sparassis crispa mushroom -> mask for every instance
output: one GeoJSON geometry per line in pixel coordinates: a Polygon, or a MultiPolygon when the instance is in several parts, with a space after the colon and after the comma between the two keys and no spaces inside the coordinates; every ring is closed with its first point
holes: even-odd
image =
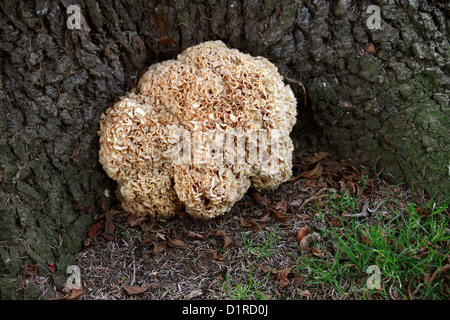
{"type": "Polygon", "coordinates": [[[274,189],[291,177],[292,171],[292,156],[293,146],[289,135],[296,121],[296,99],[290,87],[284,83],[276,67],[265,58],[251,56],[229,48],[220,41],[208,41],[187,49],[175,59],[152,65],[139,81],[138,86],[105,112],[100,122],[100,144],[99,159],[108,175],[118,183],[117,194],[125,210],[145,216],[149,214],[160,220],[165,220],[175,215],[184,208],[188,214],[198,218],[212,218],[225,213],[243,196],[250,186],[259,191],[274,189]]]}

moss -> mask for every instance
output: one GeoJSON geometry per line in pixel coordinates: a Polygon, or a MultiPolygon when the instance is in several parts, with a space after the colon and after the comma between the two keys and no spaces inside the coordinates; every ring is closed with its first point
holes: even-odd
{"type": "Polygon", "coordinates": [[[8,300],[17,299],[16,285],[16,281],[18,281],[13,277],[3,277],[0,281],[0,298],[3,300],[8,300]]]}
{"type": "MultiPolygon", "coordinates": [[[[273,23],[270,24],[267,29],[264,33],[261,40],[260,40],[268,45],[272,45],[279,42],[288,32],[292,27],[296,19],[297,9],[297,2],[288,3],[291,1],[285,1],[286,3],[280,8],[280,12],[276,19],[273,19],[273,23]]],[[[270,2],[265,5],[271,5],[270,2]]]]}
{"type": "Polygon", "coordinates": [[[384,73],[382,69],[382,65],[381,61],[370,55],[362,55],[359,60],[360,74],[362,78],[370,82],[373,82],[378,84],[382,84],[385,82],[385,78],[384,73]]]}
{"type": "Polygon", "coordinates": [[[28,300],[36,300],[39,298],[40,294],[40,289],[38,285],[33,281],[27,281],[25,287],[25,291],[26,291],[25,295],[28,300]]]}
{"type": "MultiPolygon", "coordinates": [[[[17,274],[20,268],[20,249],[18,248],[10,248],[9,250],[5,248],[0,248],[0,257],[2,262],[3,268],[5,268],[8,272],[8,273],[13,275],[17,274]]],[[[3,270],[2,273],[4,272],[3,270]]]]}

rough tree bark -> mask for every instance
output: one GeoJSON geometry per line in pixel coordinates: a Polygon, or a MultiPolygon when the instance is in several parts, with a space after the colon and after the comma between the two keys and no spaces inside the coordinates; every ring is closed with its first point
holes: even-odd
{"type": "MultiPolygon", "coordinates": [[[[59,289],[62,284],[67,265],[74,263],[73,254],[79,251],[94,214],[102,214],[102,202],[108,207],[113,200],[114,185],[106,176],[98,162],[98,122],[102,112],[135,84],[144,67],[156,62],[174,57],[185,48],[207,40],[219,39],[242,51],[271,58],[295,90],[299,103],[299,120],[294,135],[298,149],[308,152],[320,148],[382,168],[398,181],[404,180],[431,192],[449,189],[448,168],[450,153],[449,84],[448,45],[450,6],[446,1],[388,0],[357,1],[293,0],[272,1],[252,0],[145,1],[115,0],[55,1],[51,0],[23,1],[5,0],[0,5],[0,295],[4,298],[42,297],[42,292],[30,274],[51,278],[59,289]],[[81,29],[69,29],[66,24],[68,6],[78,4],[82,16],[81,29]],[[381,10],[381,30],[367,28],[368,5],[378,5],[381,10]]],[[[50,288],[42,298],[50,297],[55,294],[50,288]]]]}

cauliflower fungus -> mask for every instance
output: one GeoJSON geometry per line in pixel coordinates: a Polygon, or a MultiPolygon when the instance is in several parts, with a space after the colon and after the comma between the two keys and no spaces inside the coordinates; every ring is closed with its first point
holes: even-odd
{"type": "Polygon", "coordinates": [[[160,220],[166,220],[184,208],[189,215],[198,218],[212,218],[225,213],[243,196],[250,186],[259,191],[276,188],[291,177],[293,145],[289,135],[296,121],[296,100],[290,87],[284,83],[275,66],[263,57],[254,57],[229,48],[220,41],[208,41],[187,49],[175,59],[152,65],[139,81],[138,86],[105,112],[100,121],[100,144],[99,159],[108,175],[118,183],[116,192],[125,210],[142,215],[149,214],[160,220]]]}

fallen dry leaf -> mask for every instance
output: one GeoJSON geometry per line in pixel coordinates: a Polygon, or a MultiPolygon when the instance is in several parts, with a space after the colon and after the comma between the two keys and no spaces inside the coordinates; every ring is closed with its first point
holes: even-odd
{"type": "Polygon", "coordinates": [[[165,231],[158,230],[154,232],[157,238],[161,239],[161,240],[165,241],[166,239],[165,231]]]}
{"type": "Polygon", "coordinates": [[[359,171],[355,166],[355,165],[352,164],[345,161],[346,160],[341,160],[340,163],[349,168],[353,169],[355,172],[356,176],[360,176],[359,171]]]}
{"type": "Polygon", "coordinates": [[[301,199],[296,199],[292,201],[289,204],[294,207],[296,207],[300,206],[303,202],[303,200],[301,199]]]}
{"type": "Polygon", "coordinates": [[[266,227],[267,223],[270,219],[270,212],[269,212],[259,219],[255,219],[251,218],[247,221],[252,223],[252,231],[255,232],[256,232],[266,227]]]}
{"type": "Polygon", "coordinates": [[[198,239],[203,240],[209,237],[210,236],[211,232],[209,232],[205,235],[191,231],[192,230],[185,230],[186,234],[186,236],[198,239]]]}
{"type": "Polygon", "coordinates": [[[300,215],[299,213],[298,218],[302,221],[310,220],[312,218],[309,214],[303,213],[301,214],[300,215]]]}
{"type": "Polygon", "coordinates": [[[144,240],[145,245],[146,244],[152,244],[153,246],[153,248],[151,252],[152,255],[157,255],[161,252],[165,250],[165,246],[156,241],[150,238],[148,238],[144,240]]]}
{"type": "Polygon", "coordinates": [[[269,212],[259,219],[257,219],[249,217],[245,219],[239,217],[235,217],[236,220],[239,221],[239,225],[242,227],[251,227],[254,232],[258,231],[260,228],[264,228],[267,224],[267,223],[270,219],[270,217],[271,213],[269,212]]]}
{"type": "Polygon", "coordinates": [[[351,181],[347,181],[346,188],[350,194],[354,194],[356,189],[355,184],[355,183],[351,181]]]}
{"type": "Polygon", "coordinates": [[[279,281],[279,286],[281,287],[285,287],[289,285],[289,282],[288,277],[292,270],[292,266],[291,268],[287,268],[280,270],[276,273],[276,276],[279,281]]]}
{"type": "Polygon", "coordinates": [[[265,222],[261,223],[254,223],[252,227],[252,231],[254,232],[258,232],[259,231],[267,226],[267,223],[265,222]]]}
{"type": "Polygon", "coordinates": [[[201,289],[197,289],[192,291],[187,295],[186,299],[190,300],[192,299],[200,296],[203,295],[203,291],[201,289]]]}
{"type": "Polygon", "coordinates": [[[122,282],[121,286],[128,294],[133,295],[141,294],[145,292],[151,285],[143,286],[145,287],[133,286],[127,285],[122,282]]]}
{"type": "Polygon", "coordinates": [[[300,273],[299,272],[295,272],[294,275],[294,284],[297,286],[303,282],[304,281],[304,277],[300,275],[300,273]]]}
{"type": "Polygon", "coordinates": [[[182,249],[186,249],[188,246],[185,242],[179,239],[175,238],[172,238],[167,241],[169,242],[167,242],[170,247],[182,249]]]}
{"type": "Polygon", "coordinates": [[[323,172],[323,168],[321,164],[321,162],[318,162],[315,167],[311,170],[303,173],[295,177],[288,180],[288,181],[293,182],[299,179],[300,178],[315,179],[319,178],[322,174],[323,172]]]}
{"type": "Polygon", "coordinates": [[[304,237],[310,233],[310,228],[308,227],[304,227],[300,229],[297,236],[297,239],[300,243],[304,237]]]}
{"type": "Polygon", "coordinates": [[[254,222],[259,223],[267,223],[270,219],[270,213],[266,213],[265,215],[258,219],[253,219],[254,222]]]}
{"type": "Polygon", "coordinates": [[[141,226],[142,231],[147,232],[151,231],[153,228],[155,224],[155,218],[153,216],[149,215],[147,217],[147,221],[142,221],[140,224],[140,228],[141,226]]]}
{"type": "Polygon", "coordinates": [[[113,216],[110,210],[107,210],[105,206],[105,204],[103,201],[102,206],[103,210],[105,214],[105,222],[104,235],[106,235],[106,238],[111,237],[112,237],[115,227],[113,220],[113,216]]]}
{"type": "Polygon", "coordinates": [[[141,224],[143,220],[142,216],[141,216],[134,214],[130,214],[127,218],[127,220],[128,224],[132,227],[137,226],[141,224]]]}
{"type": "Polygon", "coordinates": [[[277,272],[278,271],[274,268],[264,265],[259,265],[260,270],[264,273],[272,273],[276,274],[277,272]]]}
{"type": "Polygon", "coordinates": [[[164,245],[160,244],[159,242],[153,241],[152,240],[153,248],[152,253],[153,255],[157,255],[165,250],[165,249],[164,245]]]}
{"type": "Polygon", "coordinates": [[[267,207],[271,206],[270,205],[269,201],[266,196],[262,195],[260,192],[256,191],[255,190],[252,194],[258,206],[267,207]]]}
{"type": "Polygon", "coordinates": [[[88,235],[89,238],[93,238],[98,232],[104,228],[105,222],[104,220],[100,220],[94,224],[89,228],[88,235]]]}
{"type": "Polygon", "coordinates": [[[431,277],[432,278],[429,278],[427,282],[431,282],[435,279],[442,273],[450,270],[450,264],[447,264],[442,267],[438,268],[437,268],[431,277]]]}
{"type": "Polygon", "coordinates": [[[230,245],[232,241],[231,238],[228,237],[224,231],[220,230],[219,229],[216,233],[217,236],[220,236],[224,238],[224,243],[222,248],[225,249],[230,245]]]}
{"type": "Polygon", "coordinates": [[[340,227],[342,226],[341,222],[339,218],[332,216],[334,217],[331,217],[329,222],[330,226],[335,227],[340,227]]]}
{"type": "Polygon", "coordinates": [[[376,53],[376,50],[373,44],[374,43],[366,43],[365,46],[365,51],[368,52],[372,53],[376,53]]]}
{"type": "Polygon", "coordinates": [[[304,161],[306,164],[311,165],[329,156],[331,154],[328,152],[318,152],[320,153],[315,153],[314,156],[308,157],[305,158],[304,161]]]}
{"type": "Polygon", "coordinates": [[[286,221],[290,220],[293,216],[294,215],[288,214],[286,213],[281,211],[275,210],[271,208],[268,209],[272,212],[273,212],[276,219],[276,220],[281,221],[286,221]]]}
{"type": "Polygon", "coordinates": [[[252,227],[253,225],[253,223],[247,221],[241,218],[237,218],[237,219],[239,222],[241,227],[252,227]]]}
{"type": "Polygon", "coordinates": [[[271,300],[273,299],[272,295],[262,292],[259,293],[264,297],[264,300],[271,300]]]}
{"type": "Polygon", "coordinates": [[[287,211],[287,206],[288,206],[287,202],[284,198],[278,202],[277,203],[275,207],[275,210],[279,211],[283,213],[286,213],[287,211]]]}
{"type": "Polygon", "coordinates": [[[68,297],[67,298],[68,300],[72,300],[77,298],[78,297],[82,294],[84,293],[84,288],[79,288],[81,289],[75,289],[71,290],[71,291],[68,297]]]}
{"type": "Polygon", "coordinates": [[[222,261],[226,258],[227,254],[228,253],[221,254],[223,255],[218,255],[215,250],[214,250],[211,248],[209,248],[210,251],[213,255],[213,259],[217,260],[222,261]]]}

